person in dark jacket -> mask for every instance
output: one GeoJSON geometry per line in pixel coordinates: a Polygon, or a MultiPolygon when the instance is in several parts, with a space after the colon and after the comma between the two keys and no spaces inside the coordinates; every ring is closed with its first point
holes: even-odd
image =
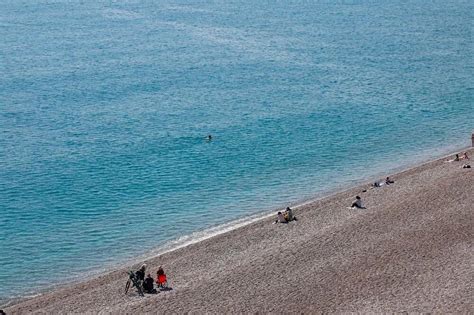
{"type": "Polygon", "coordinates": [[[152,275],[148,274],[143,283],[143,288],[145,293],[148,293],[153,294],[157,293],[157,291],[154,287],[154,279],[150,276],[152,275]]]}
{"type": "Polygon", "coordinates": [[[146,264],[143,264],[140,269],[135,272],[135,277],[136,275],[137,280],[144,281],[145,278],[146,264]]]}

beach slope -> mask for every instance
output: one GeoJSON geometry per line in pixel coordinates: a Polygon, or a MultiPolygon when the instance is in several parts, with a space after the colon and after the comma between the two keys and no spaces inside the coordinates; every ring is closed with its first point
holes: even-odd
{"type": "Polygon", "coordinates": [[[395,183],[372,189],[364,185],[294,208],[298,221],[287,224],[272,224],[273,220],[268,218],[146,261],[153,275],[159,265],[163,265],[168,275],[172,290],[141,298],[134,292],[125,295],[123,291],[127,278],[126,269],[114,271],[93,279],[21,302],[6,309],[7,314],[19,314],[35,312],[50,313],[122,313],[168,312],[177,313],[282,312],[286,313],[343,312],[471,312],[474,301],[472,294],[474,255],[472,250],[474,197],[474,170],[461,168],[462,162],[447,163],[440,159],[394,175],[395,183]],[[367,209],[347,209],[356,194],[361,196],[367,209]]]}

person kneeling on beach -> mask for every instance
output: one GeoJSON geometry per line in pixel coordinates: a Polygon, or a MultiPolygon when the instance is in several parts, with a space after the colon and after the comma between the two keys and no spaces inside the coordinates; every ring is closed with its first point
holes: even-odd
{"type": "Polygon", "coordinates": [[[360,196],[356,196],[356,200],[352,203],[351,208],[355,208],[364,209],[366,208],[362,206],[361,196],[360,198],[360,196]]]}
{"type": "Polygon", "coordinates": [[[292,209],[289,207],[287,207],[285,211],[284,216],[287,222],[293,221],[291,220],[297,221],[297,219],[293,214],[292,209]]]}
{"type": "Polygon", "coordinates": [[[149,273],[143,283],[143,291],[146,293],[154,294],[158,292],[157,291],[154,287],[154,280],[149,273]]]}
{"type": "Polygon", "coordinates": [[[277,221],[276,219],[275,223],[286,223],[288,222],[282,212],[279,211],[277,214],[277,221]]]}

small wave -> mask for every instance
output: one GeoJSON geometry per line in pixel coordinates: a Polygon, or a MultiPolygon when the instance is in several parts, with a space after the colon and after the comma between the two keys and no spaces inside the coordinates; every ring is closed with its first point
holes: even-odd
{"type": "Polygon", "coordinates": [[[133,11],[117,9],[107,9],[102,12],[102,14],[105,18],[112,19],[121,19],[130,20],[137,19],[143,17],[138,13],[133,11]]]}
{"type": "Polygon", "coordinates": [[[214,10],[210,10],[199,8],[192,7],[190,6],[177,5],[173,6],[169,6],[164,9],[166,10],[173,11],[177,11],[193,13],[202,13],[211,14],[215,15],[218,11],[214,10]]]}
{"type": "Polygon", "coordinates": [[[42,293],[26,293],[21,296],[21,298],[18,298],[17,295],[9,297],[8,296],[4,298],[0,298],[0,304],[1,308],[6,308],[25,300],[32,299],[34,298],[42,295],[42,293]]]}
{"type": "MultiPolygon", "coordinates": [[[[123,266],[127,266],[132,263],[136,263],[162,255],[166,253],[172,252],[190,245],[201,242],[205,240],[237,229],[269,217],[273,216],[275,211],[271,211],[254,215],[222,224],[186,235],[180,237],[167,243],[166,244],[148,252],[145,254],[123,264],[123,266]]],[[[298,207],[303,205],[301,203],[298,207]]]]}

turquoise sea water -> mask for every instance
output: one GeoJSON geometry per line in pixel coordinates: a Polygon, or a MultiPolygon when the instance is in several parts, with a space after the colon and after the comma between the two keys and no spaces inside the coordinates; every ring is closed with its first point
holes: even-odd
{"type": "Polygon", "coordinates": [[[474,124],[473,3],[467,1],[188,1],[5,0],[0,2],[0,300],[19,295],[28,283],[30,292],[67,279],[82,278],[92,270],[101,270],[140,255],[180,237],[245,216],[304,200],[399,167],[406,166],[468,145],[474,124]],[[204,140],[208,133],[214,137],[210,143],[204,140]]]}

